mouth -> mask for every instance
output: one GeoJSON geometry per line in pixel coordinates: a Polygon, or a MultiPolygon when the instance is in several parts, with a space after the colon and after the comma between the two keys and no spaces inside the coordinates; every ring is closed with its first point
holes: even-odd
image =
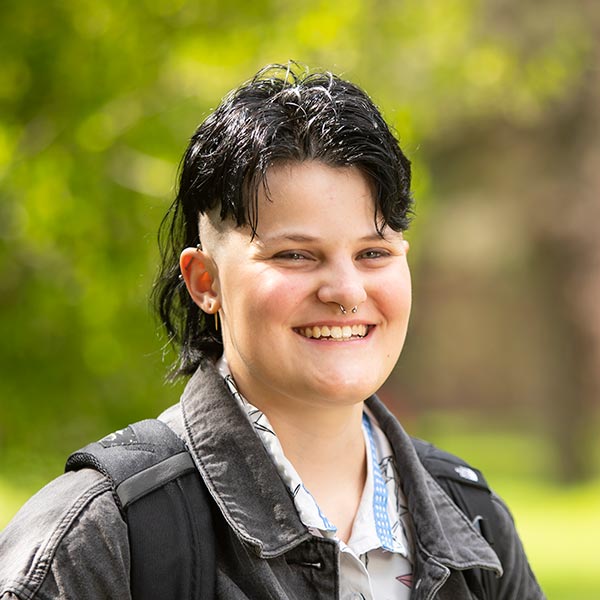
{"type": "Polygon", "coordinates": [[[373,326],[362,324],[351,325],[337,326],[338,325],[326,326],[328,325],[296,328],[293,330],[300,335],[307,338],[327,340],[338,341],[346,341],[356,339],[361,339],[367,336],[373,326]]]}

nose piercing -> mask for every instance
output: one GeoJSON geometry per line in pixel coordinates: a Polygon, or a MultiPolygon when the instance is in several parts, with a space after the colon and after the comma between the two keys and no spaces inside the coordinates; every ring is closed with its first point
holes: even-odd
{"type": "MultiPolygon", "coordinates": [[[[347,314],[347,310],[343,305],[339,304],[339,307],[342,314],[347,314]]],[[[357,306],[353,306],[351,310],[352,313],[355,314],[357,313],[358,308],[357,306]]]]}

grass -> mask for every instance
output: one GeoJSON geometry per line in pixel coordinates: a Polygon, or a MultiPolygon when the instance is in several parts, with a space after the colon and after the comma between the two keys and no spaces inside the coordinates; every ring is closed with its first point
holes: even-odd
{"type": "Polygon", "coordinates": [[[598,544],[597,538],[600,533],[600,480],[589,484],[565,489],[549,484],[539,483],[527,484],[505,481],[501,482],[501,493],[511,508],[533,570],[549,599],[564,600],[597,600],[600,596],[600,562],[597,548],[598,544]]]}
{"type": "MultiPolygon", "coordinates": [[[[593,482],[571,487],[562,487],[547,481],[539,475],[546,470],[542,460],[548,453],[542,442],[528,434],[521,435],[503,432],[474,433],[457,426],[441,428],[429,427],[426,437],[439,445],[460,455],[483,470],[494,489],[506,500],[513,514],[532,567],[549,600],[598,600],[600,596],[600,563],[597,539],[600,535],[600,478],[593,482]]],[[[26,479],[19,480],[0,472],[0,529],[4,527],[23,502],[45,482],[48,462],[37,471],[30,471],[26,479]]]]}
{"type": "Polygon", "coordinates": [[[21,488],[16,487],[4,478],[0,477],[0,529],[4,527],[16,512],[21,504],[26,500],[29,495],[28,491],[21,488]]]}

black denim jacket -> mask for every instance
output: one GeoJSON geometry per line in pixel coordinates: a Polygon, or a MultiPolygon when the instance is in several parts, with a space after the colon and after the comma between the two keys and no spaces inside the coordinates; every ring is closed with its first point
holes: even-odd
{"type": "MultiPolygon", "coordinates": [[[[162,417],[186,442],[217,506],[217,598],[261,599],[335,600],[339,598],[339,551],[335,541],[313,537],[301,522],[287,488],[249,422],[212,366],[206,366],[191,378],[179,404],[168,410],[162,417]]],[[[30,499],[0,536],[0,599],[130,599],[128,532],[118,510],[108,481],[97,472],[87,470],[61,475],[30,499]]],[[[462,573],[470,568],[492,569],[500,578],[500,598],[504,600],[532,600],[545,598],[529,567],[509,512],[503,503],[495,497],[501,534],[493,550],[420,464],[410,439],[390,412],[373,396],[367,403],[393,447],[414,527],[414,583],[412,600],[473,600],[462,573]]]]}

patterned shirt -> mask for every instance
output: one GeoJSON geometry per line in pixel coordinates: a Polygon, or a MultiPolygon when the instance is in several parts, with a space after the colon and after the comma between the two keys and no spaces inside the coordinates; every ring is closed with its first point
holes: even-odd
{"type": "Polygon", "coordinates": [[[411,521],[400,484],[399,476],[389,441],[367,409],[363,413],[362,429],[365,440],[367,464],[367,477],[352,529],[351,536],[347,544],[337,538],[335,525],[330,522],[306,487],[290,461],[286,458],[281,445],[265,414],[248,402],[239,392],[229,370],[225,359],[221,358],[217,365],[231,393],[244,410],[293,497],[300,519],[313,535],[337,540],[340,548],[340,599],[389,600],[409,600],[412,583],[412,567],[411,558],[412,548],[411,521]]]}

